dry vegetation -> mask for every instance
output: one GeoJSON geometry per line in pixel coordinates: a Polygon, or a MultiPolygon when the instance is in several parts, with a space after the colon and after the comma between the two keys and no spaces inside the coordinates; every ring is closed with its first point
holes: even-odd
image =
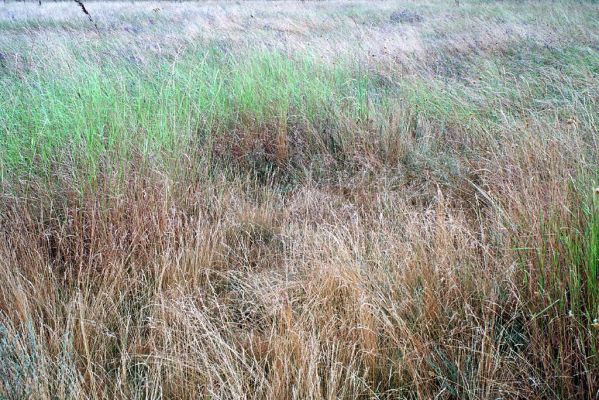
{"type": "Polygon", "coordinates": [[[207,3],[88,2],[95,27],[74,3],[4,3],[0,5],[0,294],[0,395],[1,399],[226,398],[312,399],[393,398],[451,399],[566,398],[596,399],[599,394],[599,196],[592,194],[598,178],[599,80],[599,5],[580,2],[428,2],[245,2],[207,3]]]}

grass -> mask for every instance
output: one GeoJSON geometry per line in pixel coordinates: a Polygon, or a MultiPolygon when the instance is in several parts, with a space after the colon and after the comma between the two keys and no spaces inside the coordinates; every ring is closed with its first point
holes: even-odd
{"type": "MultiPolygon", "coordinates": [[[[284,127],[302,126],[315,131],[326,125],[341,134],[342,126],[332,126],[336,120],[333,116],[363,125],[371,113],[382,107],[381,94],[372,92],[373,82],[360,69],[341,65],[331,67],[325,66],[310,55],[299,55],[296,60],[270,51],[255,53],[241,60],[229,55],[220,55],[215,48],[193,50],[172,65],[149,61],[145,64],[137,57],[126,55],[124,59],[111,61],[97,67],[86,59],[68,67],[68,71],[51,68],[22,80],[8,73],[6,78],[5,114],[2,123],[5,134],[2,138],[2,171],[29,171],[34,167],[46,169],[54,154],[65,146],[79,148],[74,157],[81,156],[92,163],[90,173],[95,175],[98,161],[102,154],[118,148],[125,159],[134,148],[144,154],[165,152],[175,156],[186,148],[210,146],[207,142],[221,139],[228,141],[232,131],[244,129],[248,135],[257,130],[274,130],[284,127]]],[[[319,138],[313,137],[308,144],[315,145],[319,138]]]]}
{"type": "Polygon", "coordinates": [[[207,3],[133,2],[88,2],[96,27],[72,3],[7,3],[0,7],[0,273],[6,278],[0,288],[0,398],[371,398],[386,399],[595,398],[599,388],[599,201],[596,193],[599,48],[596,4],[581,2],[432,2],[416,4],[352,1],[207,3]],[[419,17],[403,22],[396,16],[405,9],[419,17]]]}

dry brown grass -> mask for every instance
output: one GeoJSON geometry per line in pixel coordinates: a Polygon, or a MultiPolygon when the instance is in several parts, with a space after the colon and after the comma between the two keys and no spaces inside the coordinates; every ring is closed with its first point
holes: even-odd
{"type": "MultiPolygon", "coordinates": [[[[292,54],[311,49],[329,64],[349,57],[389,85],[401,85],[400,95],[391,97],[391,107],[373,113],[373,120],[364,122],[339,113],[336,123],[344,141],[331,151],[321,125],[243,120],[227,135],[215,137],[211,147],[191,147],[174,158],[157,159],[136,149],[122,166],[109,168],[118,156],[107,151],[94,179],[88,180],[74,156],[62,156],[46,166],[45,177],[3,171],[0,198],[0,391],[2,399],[90,398],[259,398],[282,399],[393,398],[495,399],[502,398],[595,398],[599,392],[598,328],[591,302],[576,307],[571,292],[573,259],[562,237],[584,231],[588,222],[583,216],[597,168],[597,71],[574,76],[552,69],[540,78],[547,88],[576,89],[579,97],[541,107],[531,99],[540,94],[516,76],[521,64],[504,65],[509,73],[474,69],[475,62],[552,42],[555,47],[596,41],[590,28],[573,27],[552,14],[544,15],[546,26],[533,31],[530,19],[548,10],[541,4],[462,4],[459,9],[435,2],[407,5],[424,15],[424,23],[405,26],[389,25],[387,15],[398,8],[395,3],[346,3],[252,2],[240,4],[194,3],[89,3],[102,34],[76,24],[64,29],[11,25],[1,16],[12,12],[16,19],[67,22],[83,18],[68,4],[35,6],[3,5],[0,20],[8,33],[0,44],[47,35],[50,49],[58,49],[65,69],[73,55],[65,44],[79,29],[88,45],[98,35],[111,35],[115,48],[128,48],[136,37],[117,28],[136,24],[119,16],[157,14],[176,31],[170,36],[156,37],[152,48],[131,47],[170,59],[191,41],[219,39],[234,51],[273,47],[284,36],[280,50],[292,54]],[[462,73],[457,60],[477,56],[462,73]],[[479,116],[461,111],[483,102],[479,116]],[[245,31],[251,18],[259,29],[245,31]],[[271,169],[257,171],[257,163],[268,164],[271,169]]],[[[30,69],[50,54],[43,49],[33,49],[30,69]]],[[[581,4],[570,10],[574,16],[597,11],[596,6],[581,4]]]]}

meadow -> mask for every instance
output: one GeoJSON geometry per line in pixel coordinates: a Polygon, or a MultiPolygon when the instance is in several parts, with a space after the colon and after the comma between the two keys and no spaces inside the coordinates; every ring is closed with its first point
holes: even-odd
{"type": "Polygon", "coordinates": [[[0,10],[0,399],[597,399],[599,385],[599,3],[579,1],[385,1],[259,1],[215,2],[88,1],[89,19],[75,2],[2,2],[0,10]]]}

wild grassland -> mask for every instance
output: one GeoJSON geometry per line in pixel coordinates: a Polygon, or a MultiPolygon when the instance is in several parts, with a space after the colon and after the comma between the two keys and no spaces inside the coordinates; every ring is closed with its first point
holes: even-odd
{"type": "Polygon", "coordinates": [[[229,2],[225,3],[89,2],[94,27],[73,3],[1,3],[0,8],[0,329],[0,399],[189,398],[296,398],[595,399],[599,394],[599,195],[593,191],[599,184],[599,5],[581,2],[461,2],[229,2]]]}

